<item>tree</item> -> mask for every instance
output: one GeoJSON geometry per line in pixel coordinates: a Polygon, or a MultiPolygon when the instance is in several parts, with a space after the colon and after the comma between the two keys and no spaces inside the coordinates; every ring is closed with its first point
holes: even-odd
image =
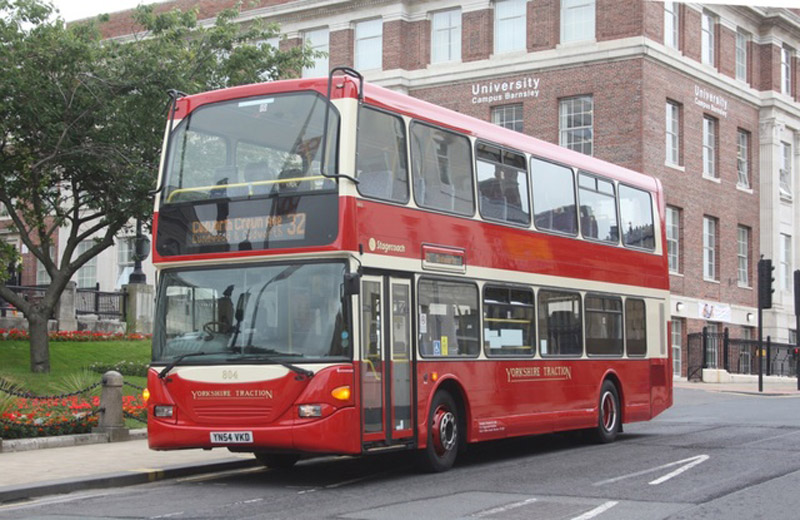
{"type": "MultiPolygon", "coordinates": [[[[278,34],[278,27],[257,22],[237,23],[238,7],[221,12],[213,26],[198,25],[196,11],[156,13],[151,5],[138,7],[133,18],[142,31],[125,40],[103,40],[98,27],[105,19],[68,25],[53,16],[53,7],[42,0],[0,0],[0,127],[0,204],[5,206],[24,245],[42,263],[52,281],[40,301],[28,301],[6,288],[0,279],[0,296],[22,311],[29,323],[32,372],[50,372],[47,322],[70,278],[81,266],[114,243],[114,238],[134,219],[148,219],[152,212],[150,191],[156,187],[157,170],[166,118],[167,89],[190,93],[295,75],[320,55],[303,46],[283,52],[263,42],[278,34]],[[67,235],[66,245],[55,259],[50,250],[57,230],[67,235]],[[79,254],[79,244],[89,240],[90,247],[79,254]]],[[[13,246],[0,241],[0,267],[19,261],[19,256],[13,246]]]]}

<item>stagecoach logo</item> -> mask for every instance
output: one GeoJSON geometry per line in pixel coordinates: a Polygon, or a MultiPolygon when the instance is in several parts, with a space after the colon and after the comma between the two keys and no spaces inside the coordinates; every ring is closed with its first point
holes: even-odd
{"type": "Polygon", "coordinates": [[[471,85],[472,99],[471,97],[472,104],[492,103],[502,101],[520,100],[526,98],[538,98],[540,78],[528,77],[524,77],[516,80],[504,81],[491,81],[484,83],[475,83],[471,85]]]}
{"type": "Polygon", "coordinates": [[[369,248],[371,252],[379,251],[385,253],[404,253],[406,249],[405,245],[399,244],[393,244],[381,241],[374,238],[370,238],[368,244],[369,248]]]}
{"type": "Polygon", "coordinates": [[[534,381],[547,381],[570,380],[572,379],[571,367],[561,366],[534,366],[532,367],[516,367],[506,368],[507,382],[512,383],[534,381]]]}
{"type": "Polygon", "coordinates": [[[254,399],[273,399],[273,390],[196,390],[191,391],[194,400],[203,400],[225,398],[254,399]]]}

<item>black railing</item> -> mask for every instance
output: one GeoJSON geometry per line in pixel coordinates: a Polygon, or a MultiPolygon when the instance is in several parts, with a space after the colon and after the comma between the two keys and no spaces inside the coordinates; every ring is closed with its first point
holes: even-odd
{"type": "MultiPolygon", "coordinates": [[[[750,339],[730,338],[727,327],[723,333],[708,332],[704,327],[703,332],[688,334],[688,345],[689,363],[687,369],[687,379],[697,381],[702,380],[702,369],[708,368],[715,369],[723,369],[732,374],[758,374],[758,341],[750,339]]],[[[772,342],[768,336],[764,341],[763,348],[764,352],[763,365],[765,375],[777,375],[791,377],[797,377],[797,362],[795,351],[796,346],[792,344],[772,342]]]]}
{"type": "MultiPolygon", "coordinates": [[[[43,299],[48,287],[47,285],[41,286],[28,286],[6,285],[5,287],[20,296],[27,301],[34,303],[43,299]]],[[[22,316],[21,312],[17,310],[14,306],[1,297],[0,298],[0,317],[18,316],[22,316]]],[[[54,315],[51,315],[50,319],[54,319],[54,315]]]]}
{"type": "Polygon", "coordinates": [[[99,283],[94,289],[78,288],[76,291],[76,298],[75,303],[76,315],[85,315],[94,314],[102,317],[113,318],[124,320],[126,308],[126,294],[122,292],[105,292],[99,290],[99,283]]]}

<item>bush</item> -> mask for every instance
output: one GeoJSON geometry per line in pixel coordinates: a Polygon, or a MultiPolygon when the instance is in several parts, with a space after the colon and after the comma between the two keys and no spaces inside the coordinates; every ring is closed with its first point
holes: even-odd
{"type": "Polygon", "coordinates": [[[94,372],[102,374],[109,371],[116,371],[125,376],[136,376],[145,377],[147,376],[148,366],[146,363],[133,361],[125,361],[124,360],[111,363],[103,363],[99,362],[93,363],[88,368],[94,372]]]}
{"type": "MultiPolygon", "coordinates": [[[[152,338],[152,334],[128,333],[94,332],[90,331],[59,331],[57,332],[49,332],[48,336],[50,341],[67,341],[74,342],[103,341],[138,341],[152,338]]],[[[27,330],[13,328],[9,330],[0,328],[0,340],[29,340],[29,335],[27,330]]]]}

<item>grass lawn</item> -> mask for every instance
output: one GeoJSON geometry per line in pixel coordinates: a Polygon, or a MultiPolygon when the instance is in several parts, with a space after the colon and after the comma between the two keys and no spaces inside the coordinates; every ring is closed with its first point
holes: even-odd
{"type": "MultiPolygon", "coordinates": [[[[137,362],[146,364],[150,361],[151,345],[150,340],[134,341],[106,341],[84,342],[53,341],[49,342],[51,370],[50,374],[35,374],[30,372],[30,364],[29,341],[6,340],[0,342],[0,378],[17,385],[33,395],[58,395],[79,390],[101,380],[102,374],[91,371],[88,366],[97,362],[107,364],[123,361],[137,362]]],[[[124,381],[142,387],[146,386],[146,377],[129,376],[124,375],[124,381]]],[[[130,428],[141,428],[145,424],[130,418],[125,418],[126,426],[130,428]]],[[[124,395],[141,395],[140,391],[126,384],[123,388],[124,395]]],[[[97,388],[89,395],[99,395],[101,388],[97,388]]]]}

